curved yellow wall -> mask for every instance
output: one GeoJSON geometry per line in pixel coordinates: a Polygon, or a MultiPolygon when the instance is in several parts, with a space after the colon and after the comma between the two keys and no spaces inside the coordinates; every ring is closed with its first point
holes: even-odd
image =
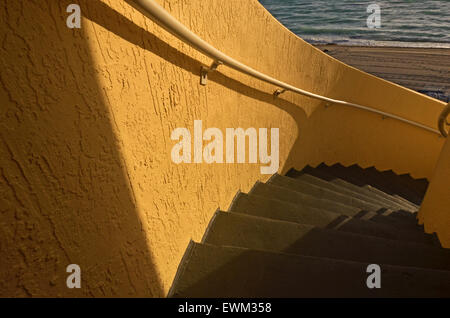
{"type": "MultiPolygon", "coordinates": [[[[0,30],[1,45],[0,108],[0,216],[0,296],[165,296],[190,238],[199,240],[215,208],[226,209],[237,190],[248,191],[256,180],[265,181],[268,176],[260,174],[260,164],[173,164],[170,155],[173,143],[169,135],[176,126],[192,129],[194,119],[202,119],[204,127],[280,128],[280,172],[310,164],[341,162],[411,173],[415,177],[430,177],[443,142],[437,135],[362,111],[336,106],[325,108],[322,102],[290,93],[273,98],[274,87],[224,67],[211,74],[207,86],[199,86],[199,67],[211,64],[210,60],[167,33],[122,1],[117,0],[6,1],[0,4],[0,16],[7,26],[0,30]],[[83,15],[82,28],[71,30],[66,27],[66,8],[69,3],[80,3],[83,15]],[[66,288],[66,265],[79,264],[82,271],[82,289],[66,288]]],[[[371,106],[433,126],[443,104],[346,66],[307,44],[283,27],[255,0],[194,0],[168,1],[158,2],[189,28],[222,51],[256,69],[299,87],[321,94],[371,106]]]]}
{"type": "Polygon", "coordinates": [[[435,169],[433,176],[423,203],[419,212],[419,222],[423,224],[427,233],[436,233],[443,247],[450,248],[450,166],[450,138],[448,138],[444,146],[435,169]]]}

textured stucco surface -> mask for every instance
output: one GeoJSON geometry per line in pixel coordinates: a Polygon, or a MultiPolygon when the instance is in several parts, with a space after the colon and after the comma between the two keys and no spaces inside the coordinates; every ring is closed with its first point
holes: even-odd
{"type": "MultiPolygon", "coordinates": [[[[331,163],[374,165],[380,169],[392,169],[399,173],[409,172],[417,177],[430,176],[443,141],[433,134],[361,111],[335,106],[326,109],[322,102],[289,93],[276,99],[271,95],[275,88],[224,67],[211,74],[207,86],[199,86],[200,65],[209,65],[211,61],[154,24],[123,1],[114,0],[65,1],[41,0],[20,1],[8,0],[0,3],[0,16],[5,26],[0,31],[0,68],[0,173],[0,296],[164,296],[168,291],[179,262],[190,239],[199,240],[211,216],[217,208],[226,209],[237,190],[248,191],[257,179],[264,181],[269,177],[260,174],[260,164],[174,164],[169,157],[174,142],[169,135],[176,126],[192,129],[194,119],[201,119],[204,127],[280,128],[280,173],[292,167],[300,169],[306,164],[331,163]],[[68,3],[80,3],[83,17],[81,30],[69,30],[65,24],[68,3]],[[82,289],[67,290],[65,268],[70,263],[80,264],[82,272],[82,289]]],[[[308,45],[283,27],[255,0],[174,0],[158,2],[189,28],[219,49],[248,65],[282,80],[314,92],[365,104],[434,126],[442,104],[344,65],[308,45]]]]}

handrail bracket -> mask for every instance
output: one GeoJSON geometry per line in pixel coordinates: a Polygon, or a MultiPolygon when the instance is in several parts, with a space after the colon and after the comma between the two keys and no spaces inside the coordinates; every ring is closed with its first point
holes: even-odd
{"type": "Polygon", "coordinates": [[[286,89],[276,89],[273,94],[276,98],[277,97],[283,93],[286,92],[286,89]]]}
{"type": "Polygon", "coordinates": [[[208,73],[215,71],[219,66],[223,64],[221,61],[214,61],[209,68],[208,68],[204,66],[201,67],[200,80],[200,84],[204,86],[207,84],[208,77],[208,73]]]}

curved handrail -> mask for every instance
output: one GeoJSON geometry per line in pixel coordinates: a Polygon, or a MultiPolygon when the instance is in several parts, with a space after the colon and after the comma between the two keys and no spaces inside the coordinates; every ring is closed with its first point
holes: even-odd
{"type": "Polygon", "coordinates": [[[183,41],[189,44],[199,51],[224,65],[273,85],[283,88],[283,91],[291,91],[302,95],[332,103],[356,108],[379,114],[385,117],[392,118],[432,132],[441,135],[440,131],[417,122],[406,119],[399,116],[374,109],[370,107],[335,99],[330,98],[309,92],[278,80],[255,70],[221,52],[195,34],[173,17],[163,8],[153,0],[124,0],[129,4],[162,27],[183,41]]]}
{"type": "Polygon", "coordinates": [[[438,127],[442,135],[442,136],[446,137],[448,136],[448,132],[445,129],[443,124],[450,125],[450,123],[446,121],[446,119],[450,114],[450,102],[449,102],[440,115],[438,119],[438,127]]]}

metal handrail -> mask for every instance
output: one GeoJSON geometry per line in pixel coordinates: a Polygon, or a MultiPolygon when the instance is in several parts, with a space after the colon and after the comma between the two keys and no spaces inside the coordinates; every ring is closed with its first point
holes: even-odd
{"type": "Polygon", "coordinates": [[[450,126],[450,123],[446,121],[446,119],[450,114],[450,102],[449,102],[440,115],[438,119],[438,127],[442,135],[442,136],[447,137],[448,135],[448,133],[444,127],[444,123],[445,124],[450,126]]]}
{"type": "Polygon", "coordinates": [[[440,131],[429,127],[420,123],[403,118],[399,116],[374,109],[370,107],[335,99],[330,98],[309,92],[278,80],[255,70],[221,52],[195,34],[173,17],[163,8],[153,0],[124,0],[129,4],[156,23],[183,41],[189,44],[197,50],[210,57],[215,61],[215,66],[222,64],[253,77],[282,88],[283,90],[278,90],[273,94],[278,95],[283,92],[289,91],[330,103],[353,107],[381,115],[385,118],[392,118],[429,131],[441,135],[440,131]]]}

